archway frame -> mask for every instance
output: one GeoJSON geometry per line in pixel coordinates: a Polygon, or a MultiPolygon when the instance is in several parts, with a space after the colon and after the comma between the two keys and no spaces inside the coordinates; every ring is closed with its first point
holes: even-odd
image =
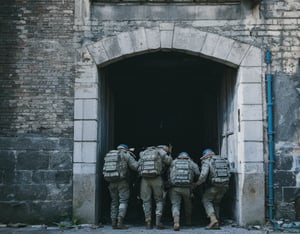
{"type": "Polygon", "coordinates": [[[113,36],[101,39],[78,50],[77,75],[75,80],[74,123],[73,185],[73,215],[86,223],[97,223],[97,195],[98,171],[97,167],[98,155],[98,148],[101,141],[100,136],[101,114],[99,109],[100,85],[98,69],[116,61],[140,54],[149,53],[162,50],[178,51],[199,56],[222,63],[237,69],[237,81],[235,89],[234,134],[234,155],[230,158],[235,164],[235,170],[237,191],[235,205],[236,220],[239,225],[265,223],[265,183],[263,142],[263,111],[264,107],[263,96],[262,52],[259,48],[228,38],[212,33],[206,32],[190,27],[181,27],[174,26],[170,27],[140,28],[133,31],[123,32],[113,36]]]}

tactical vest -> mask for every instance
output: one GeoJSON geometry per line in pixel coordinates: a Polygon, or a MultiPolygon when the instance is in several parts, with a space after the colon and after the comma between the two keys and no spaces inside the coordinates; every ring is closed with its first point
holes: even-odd
{"type": "Polygon", "coordinates": [[[140,157],[140,175],[144,177],[155,177],[161,174],[162,170],[162,161],[161,156],[158,151],[155,147],[150,147],[152,148],[147,148],[145,151],[141,152],[140,157]]]}
{"type": "Polygon", "coordinates": [[[219,156],[212,156],[211,162],[210,165],[210,180],[211,184],[216,186],[227,185],[229,184],[230,177],[230,173],[229,164],[228,160],[219,156]]]}
{"type": "Polygon", "coordinates": [[[171,168],[170,175],[171,184],[175,186],[187,186],[191,184],[193,179],[193,173],[192,169],[190,165],[190,159],[175,159],[173,163],[171,168]]]}
{"type": "Polygon", "coordinates": [[[106,181],[111,182],[117,181],[121,179],[126,178],[128,168],[127,163],[121,151],[117,150],[112,150],[108,152],[104,158],[103,175],[106,181]]]}

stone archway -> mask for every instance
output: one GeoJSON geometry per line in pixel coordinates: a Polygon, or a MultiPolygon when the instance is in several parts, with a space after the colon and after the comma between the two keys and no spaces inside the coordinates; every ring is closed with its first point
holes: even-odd
{"type": "Polygon", "coordinates": [[[238,71],[236,88],[234,98],[234,124],[233,129],[234,133],[231,142],[234,146],[234,154],[230,160],[234,162],[237,181],[236,208],[236,218],[239,225],[244,225],[264,222],[265,204],[265,185],[263,143],[263,108],[262,55],[260,49],[241,42],[214,34],[201,31],[194,28],[175,27],[165,28],[140,28],[134,31],[118,33],[118,35],[102,39],[79,50],[78,54],[77,71],[78,76],[75,81],[75,104],[74,127],[73,192],[73,206],[74,216],[85,222],[92,223],[97,223],[97,149],[100,142],[100,136],[99,132],[101,120],[98,108],[99,94],[99,79],[98,68],[122,59],[139,54],[162,50],[174,50],[199,56],[235,67],[238,71]]]}

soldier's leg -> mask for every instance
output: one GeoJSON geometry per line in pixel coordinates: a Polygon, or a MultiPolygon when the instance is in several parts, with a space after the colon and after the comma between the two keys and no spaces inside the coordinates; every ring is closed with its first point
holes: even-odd
{"type": "Polygon", "coordinates": [[[206,227],[207,229],[218,228],[218,221],[216,217],[213,203],[215,199],[215,197],[218,192],[218,190],[214,187],[209,187],[205,192],[202,199],[202,202],[208,217],[210,218],[210,224],[206,227]]]}
{"type": "Polygon", "coordinates": [[[148,182],[149,179],[142,178],[141,181],[140,194],[141,198],[143,201],[143,207],[145,218],[146,225],[148,229],[150,229],[152,228],[151,217],[151,211],[152,213],[151,204],[152,191],[150,186],[148,182]]]}
{"type": "Polygon", "coordinates": [[[191,225],[192,211],[191,193],[191,192],[189,188],[183,188],[185,189],[183,193],[184,208],[185,212],[185,217],[186,225],[191,225]]]}
{"type": "Polygon", "coordinates": [[[209,187],[211,188],[207,188],[204,193],[202,199],[202,203],[205,209],[207,215],[209,218],[211,214],[214,213],[215,213],[213,205],[213,201],[215,196],[215,193],[213,187],[209,187]]]}
{"type": "Polygon", "coordinates": [[[215,188],[219,191],[216,194],[216,195],[213,202],[215,213],[218,220],[220,220],[220,205],[221,201],[227,190],[227,187],[217,187],[215,188]]]}
{"type": "Polygon", "coordinates": [[[118,199],[119,194],[118,193],[118,184],[116,183],[110,183],[108,189],[109,187],[109,190],[111,198],[111,209],[110,214],[112,223],[112,227],[113,229],[117,228],[117,224],[118,208],[119,204],[118,199]]]}
{"type": "Polygon", "coordinates": [[[163,229],[164,227],[161,222],[161,220],[163,209],[163,203],[164,205],[163,196],[163,182],[161,177],[159,176],[152,180],[152,185],[154,196],[154,197],[156,204],[156,213],[155,211],[156,217],[156,225],[158,229],[163,229]]]}
{"type": "Polygon", "coordinates": [[[156,204],[156,212],[155,210],[156,216],[160,216],[162,215],[163,205],[163,182],[161,178],[162,177],[156,177],[156,178],[152,180],[152,185],[154,197],[156,204]]]}
{"type": "Polygon", "coordinates": [[[214,208],[216,217],[220,222],[220,206],[219,205],[221,204],[217,203],[214,203],[214,208]]]}
{"type": "Polygon", "coordinates": [[[128,182],[125,180],[124,180],[119,183],[119,204],[118,221],[117,226],[119,229],[123,229],[127,228],[124,224],[124,220],[127,210],[129,197],[130,195],[130,191],[128,182]]]}
{"type": "Polygon", "coordinates": [[[177,192],[177,188],[174,188],[174,187],[170,189],[170,198],[172,206],[172,214],[174,223],[174,227],[173,227],[175,231],[179,231],[180,229],[180,213],[181,199],[181,195],[177,192]]]}

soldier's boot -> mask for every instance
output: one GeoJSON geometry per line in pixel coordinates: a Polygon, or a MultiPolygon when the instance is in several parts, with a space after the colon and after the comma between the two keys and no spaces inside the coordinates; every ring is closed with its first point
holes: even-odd
{"type": "Polygon", "coordinates": [[[119,217],[118,220],[117,225],[117,229],[127,229],[128,228],[124,223],[123,218],[119,217]]]}
{"type": "Polygon", "coordinates": [[[161,216],[156,216],[156,228],[159,229],[164,229],[165,228],[163,224],[161,222],[161,216]]]}
{"type": "Polygon", "coordinates": [[[180,229],[180,217],[179,216],[175,216],[174,219],[174,228],[173,226],[174,231],[179,231],[180,229]]]}
{"type": "Polygon", "coordinates": [[[152,225],[151,218],[147,217],[149,218],[146,218],[146,229],[152,229],[153,228],[152,225]]]}
{"type": "Polygon", "coordinates": [[[213,213],[210,217],[210,222],[208,226],[207,225],[205,229],[219,229],[219,226],[218,221],[215,214],[213,213]]]}
{"type": "Polygon", "coordinates": [[[112,229],[117,229],[117,220],[112,220],[112,229]]]}

